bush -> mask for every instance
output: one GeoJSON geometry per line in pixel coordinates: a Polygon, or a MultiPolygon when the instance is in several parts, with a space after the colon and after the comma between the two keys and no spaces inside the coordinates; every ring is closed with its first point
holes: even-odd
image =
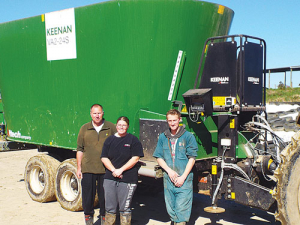
{"type": "Polygon", "coordinates": [[[282,90],[286,89],[285,85],[280,81],[278,87],[278,89],[282,90]]]}

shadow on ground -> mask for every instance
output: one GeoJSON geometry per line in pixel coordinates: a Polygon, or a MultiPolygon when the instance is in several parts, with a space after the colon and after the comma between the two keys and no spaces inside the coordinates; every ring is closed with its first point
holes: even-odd
{"type": "MultiPolygon", "coordinates": [[[[215,225],[228,224],[259,225],[273,224],[280,225],[280,223],[275,221],[274,215],[264,211],[241,205],[231,201],[223,200],[219,200],[218,205],[221,207],[225,208],[225,212],[221,214],[214,214],[206,213],[204,210],[205,207],[210,206],[211,201],[210,197],[196,194],[194,194],[194,199],[192,213],[190,220],[189,225],[197,224],[198,225],[215,225]],[[200,222],[202,217],[206,221],[211,221],[209,222],[200,222]]],[[[141,193],[137,192],[133,198],[132,207],[132,218],[133,216],[132,225],[139,225],[148,224],[150,220],[159,221],[165,223],[170,222],[165,206],[163,192],[155,193],[157,194],[149,193],[141,193]]]]}

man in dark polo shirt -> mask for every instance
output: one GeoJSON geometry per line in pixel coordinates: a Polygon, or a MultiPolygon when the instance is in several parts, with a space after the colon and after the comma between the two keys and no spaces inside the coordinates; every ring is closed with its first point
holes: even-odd
{"type": "Polygon", "coordinates": [[[103,144],[107,137],[116,133],[116,126],[112,123],[103,119],[104,112],[102,106],[98,104],[93,104],[90,110],[92,121],[83,125],[80,130],[78,135],[77,144],[77,152],[76,156],[77,160],[77,177],[81,179],[82,193],[82,204],[85,216],[86,225],[93,225],[94,207],[95,195],[97,190],[99,200],[100,212],[100,216],[101,224],[104,224],[105,212],[105,205],[103,183],[105,169],[100,159],[102,151],[103,144]]]}

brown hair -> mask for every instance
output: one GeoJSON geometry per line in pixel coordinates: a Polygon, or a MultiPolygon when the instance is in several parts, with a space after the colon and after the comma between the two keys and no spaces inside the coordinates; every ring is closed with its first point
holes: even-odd
{"type": "Polygon", "coordinates": [[[117,119],[117,123],[121,120],[126,122],[129,127],[129,119],[127,117],[123,116],[122,116],[117,119]]]}
{"type": "Polygon", "coordinates": [[[181,113],[177,110],[176,109],[172,109],[168,111],[166,115],[166,117],[169,115],[177,115],[179,119],[181,117],[181,113]]]}
{"type": "Polygon", "coordinates": [[[102,105],[98,104],[93,104],[90,108],[91,111],[93,107],[100,107],[102,110],[103,112],[103,108],[102,105]]]}

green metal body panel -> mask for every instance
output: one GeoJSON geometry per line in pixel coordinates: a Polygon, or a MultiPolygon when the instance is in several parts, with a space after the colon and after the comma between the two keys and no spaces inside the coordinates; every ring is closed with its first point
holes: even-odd
{"type": "Polygon", "coordinates": [[[0,99],[0,124],[5,124],[3,112],[3,106],[2,99],[0,99]]]}
{"type": "MultiPolygon", "coordinates": [[[[204,42],[209,37],[228,34],[233,16],[233,10],[219,5],[201,1],[189,0],[125,0],[123,1],[110,1],[74,9],[75,15],[76,35],[76,58],[60,60],[47,60],[46,36],[44,15],[0,24],[0,85],[9,139],[24,142],[70,149],[75,149],[78,132],[82,124],[90,121],[89,109],[92,104],[99,103],[103,105],[105,113],[104,118],[114,123],[120,115],[128,116],[130,120],[130,132],[139,137],[139,118],[165,119],[164,115],[170,109],[172,104],[168,97],[179,50],[184,51],[184,61],[180,66],[180,82],[176,84],[173,99],[183,101],[182,94],[193,87],[197,72],[204,42]]],[[[201,125],[197,126],[184,117],[183,121],[189,130],[196,134],[200,145],[202,138],[201,130],[206,124],[213,142],[217,141],[217,135],[214,124],[209,119],[201,125]]],[[[204,144],[198,158],[216,155],[215,148],[204,144]]]]}

